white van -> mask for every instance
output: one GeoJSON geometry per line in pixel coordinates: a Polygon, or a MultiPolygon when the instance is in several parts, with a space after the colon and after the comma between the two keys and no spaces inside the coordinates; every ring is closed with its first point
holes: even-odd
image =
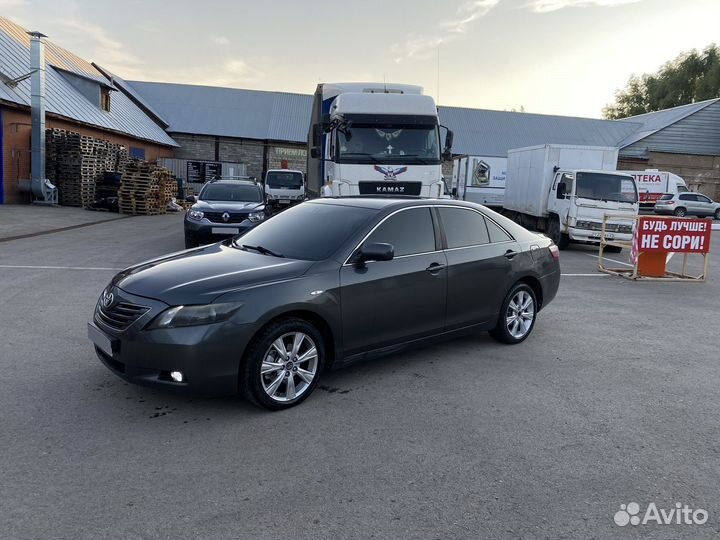
{"type": "Polygon", "coordinates": [[[672,173],[655,169],[648,169],[644,171],[617,171],[619,172],[631,175],[635,180],[638,190],[640,208],[648,209],[652,209],[663,194],[675,194],[688,191],[688,187],[682,178],[672,173]]]}
{"type": "Polygon", "coordinates": [[[275,207],[286,207],[301,202],[305,199],[305,189],[304,176],[302,172],[297,170],[283,169],[271,169],[266,172],[264,184],[264,188],[268,205],[275,207]]]}

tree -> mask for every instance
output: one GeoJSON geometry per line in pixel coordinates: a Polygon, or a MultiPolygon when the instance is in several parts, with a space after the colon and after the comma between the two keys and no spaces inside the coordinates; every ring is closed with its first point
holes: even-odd
{"type": "Polygon", "coordinates": [[[625,89],[616,92],[615,102],[603,107],[603,116],[608,119],[617,119],[660,110],[713,98],[720,97],[720,47],[713,43],[701,52],[694,50],[682,54],[674,60],[663,65],[657,73],[631,76],[625,89]]]}

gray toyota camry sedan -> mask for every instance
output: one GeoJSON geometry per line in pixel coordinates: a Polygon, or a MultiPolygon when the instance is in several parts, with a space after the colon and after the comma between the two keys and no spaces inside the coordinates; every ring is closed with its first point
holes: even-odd
{"type": "Polygon", "coordinates": [[[530,335],[540,310],[554,298],[560,282],[559,251],[547,237],[532,233],[483,206],[452,200],[346,198],[310,200],[275,216],[238,237],[204,247],[171,254],[130,267],[115,276],[100,297],[87,331],[99,358],[112,372],[131,382],[155,387],[215,394],[240,393],[253,403],[274,410],[297,405],[311,394],[325,369],[344,366],[356,361],[479,330],[487,330],[495,339],[508,344],[520,343],[530,335]]]}

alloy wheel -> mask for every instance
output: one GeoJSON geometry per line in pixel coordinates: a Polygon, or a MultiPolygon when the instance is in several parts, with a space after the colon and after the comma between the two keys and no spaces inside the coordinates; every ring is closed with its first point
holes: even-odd
{"type": "Polygon", "coordinates": [[[533,298],[527,291],[521,290],[514,295],[508,305],[506,316],[506,326],[508,331],[514,338],[519,339],[524,337],[529,331],[532,325],[535,314],[535,308],[533,298]]]}
{"type": "Polygon", "coordinates": [[[291,332],[278,337],[270,346],[266,352],[262,362],[260,376],[263,389],[272,400],[279,402],[287,402],[295,400],[306,392],[310,387],[317,374],[318,368],[318,354],[315,342],[306,334],[302,332],[291,332]]]}

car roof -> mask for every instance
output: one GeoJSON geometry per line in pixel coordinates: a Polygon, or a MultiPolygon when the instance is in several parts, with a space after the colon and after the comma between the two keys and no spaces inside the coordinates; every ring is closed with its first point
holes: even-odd
{"type": "Polygon", "coordinates": [[[473,203],[451,199],[443,199],[416,197],[397,196],[347,196],[343,197],[332,197],[316,199],[308,202],[316,204],[322,204],[368,208],[380,210],[416,206],[439,205],[447,205],[473,208],[478,206],[473,203]]]}
{"type": "Polygon", "coordinates": [[[257,182],[251,180],[237,179],[220,179],[216,180],[211,180],[204,185],[218,185],[216,184],[225,185],[241,185],[258,186],[257,182]]]}

